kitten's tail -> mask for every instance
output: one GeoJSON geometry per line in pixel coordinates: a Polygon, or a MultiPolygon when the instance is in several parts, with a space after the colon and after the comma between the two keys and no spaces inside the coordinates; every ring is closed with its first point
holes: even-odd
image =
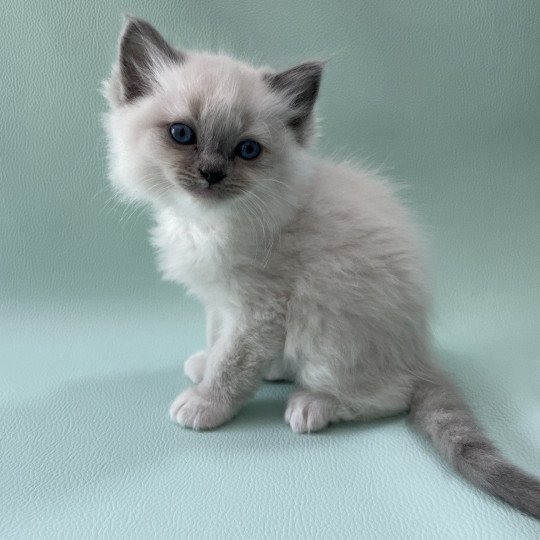
{"type": "Polygon", "coordinates": [[[476,423],[474,417],[451,384],[441,375],[437,374],[434,381],[419,381],[415,388],[411,405],[411,416],[416,426],[429,435],[436,448],[452,465],[460,473],[475,485],[495,495],[519,509],[535,517],[540,519],[540,480],[522,471],[504,459],[493,445],[484,435],[476,423]]]}

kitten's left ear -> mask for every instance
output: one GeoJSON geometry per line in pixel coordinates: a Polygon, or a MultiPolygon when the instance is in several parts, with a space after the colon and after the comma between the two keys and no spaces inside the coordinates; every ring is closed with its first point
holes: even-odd
{"type": "Polygon", "coordinates": [[[289,127],[294,131],[297,141],[303,144],[308,139],[312,126],[312,112],[318,93],[324,65],[320,60],[301,64],[282,72],[271,74],[265,74],[264,78],[270,89],[280,94],[288,100],[291,113],[288,121],[289,127]]]}
{"type": "Polygon", "coordinates": [[[172,63],[181,63],[184,59],[184,55],[179,51],[171,46],[167,42],[151,24],[143,20],[128,16],[125,20],[124,26],[120,36],[118,60],[111,79],[108,84],[110,98],[117,104],[127,103],[150,93],[154,82],[153,77],[155,70],[172,63]],[[115,95],[111,95],[113,90],[115,95]]]}

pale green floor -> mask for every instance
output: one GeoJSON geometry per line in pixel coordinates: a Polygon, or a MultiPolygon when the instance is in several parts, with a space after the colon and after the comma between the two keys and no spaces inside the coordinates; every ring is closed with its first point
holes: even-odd
{"type": "MultiPolygon", "coordinates": [[[[188,382],[181,373],[180,360],[203,343],[202,316],[188,301],[180,308],[159,309],[155,306],[49,306],[48,312],[13,309],[9,318],[2,320],[0,399],[0,538],[411,538],[539,538],[540,523],[522,515],[467,484],[442,463],[429,444],[414,432],[403,416],[373,423],[340,425],[316,435],[294,435],[282,419],[288,384],[266,384],[235,420],[215,432],[196,433],[171,424],[166,411],[170,401],[188,382]]],[[[501,327],[500,339],[496,342],[462,332],[452,351],[441,355],[446,366],[454,373],[487,430],[511,459],[540,475],[540,372],[538,336],[508,336],[501,327]]]]}

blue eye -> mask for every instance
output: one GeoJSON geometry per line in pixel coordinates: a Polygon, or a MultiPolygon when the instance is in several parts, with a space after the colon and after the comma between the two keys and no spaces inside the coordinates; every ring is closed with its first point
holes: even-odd
{"type": "Polygon", "coordinates": [[[194,144],[196,141],[196,136],[194,130],[188,126],[184,124],[180,123],[175,123],[170,126],[170,133],[173,139],[177,142],[184,145],[194,144]]]}
{"type": "Polygon", "coordinates": [[[242,158],[246,160],[250,160],[254,159],[260,155],[261,149],[260,145],[256,142],[251,140],[247,140],[239,143],[236,149],[236,153],[242,158]]]}

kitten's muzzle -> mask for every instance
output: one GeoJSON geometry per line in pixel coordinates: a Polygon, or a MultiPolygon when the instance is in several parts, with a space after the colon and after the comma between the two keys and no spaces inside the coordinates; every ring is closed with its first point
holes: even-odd
{"type": "Polygon", "coordinates": [[[228,175],[221,170],[205,169],[198,168],[199,172],[202,178],[203,178],[207,181],[209,185],[212,185],[218,183],[224,179],[228,175]]]}

